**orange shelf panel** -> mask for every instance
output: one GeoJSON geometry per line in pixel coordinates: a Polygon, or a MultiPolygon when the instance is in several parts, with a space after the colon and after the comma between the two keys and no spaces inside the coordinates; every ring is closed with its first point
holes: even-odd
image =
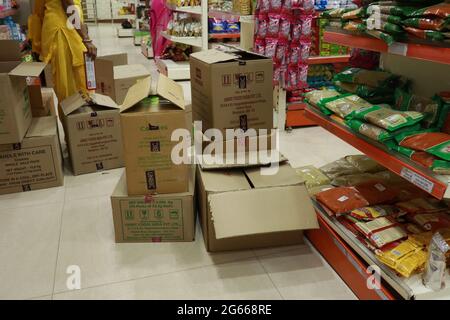
{"type": "Polygon", "coordinates": [[[304,110],[307,117],[325,129],[351,145],[379,163],[391,171],[399,175],[428,193],[439,199],[443,198],[447,189],[447,182],[442,181],[429,170],[421,167],[400,154],[394,154],[381,144],[367,140],[361,136],[357,135],[342,125],[335,122],[328,117],[324,115],[313,107],[309,106],[304,110]]]}
{"type": "Polygon", "coordinates": [[[306,110],[288,110],[286,116],[286,126],[289,127],[297,127],[312,126],[316,126],[317,124],[306,116],[305,111],[306,110]]]}
{"type": "Polygon", "coordinates": [[[215,34],[209,34],[209,38],[214,39],[231,39],[240,38],[240,34],[238,33],[232,34],[234,33],[219,33],[215,34]]]}
{"type": "Polygon", "coordinates": [[[350,55],[343,55],[339,56],[315,56],[309,57],[308,62],[308,64],[312,65],[317,64],[323,64],[342,63],[346,63],[350,60],[350,55]]]}
{"type": "Polygon", "coordinates": [[[446,64],[450,64],[450,47],[444,47],[432,46],[424,44],[408,43],[394,43],[393,45],[389,46],[381,40],[365,36],[356,35],[335,31],[325,31],[324,36],[324,41],[327,42],[346,46],[381,52],[388,52],[394,54],[400,55],[423,60],[446,64]]]}

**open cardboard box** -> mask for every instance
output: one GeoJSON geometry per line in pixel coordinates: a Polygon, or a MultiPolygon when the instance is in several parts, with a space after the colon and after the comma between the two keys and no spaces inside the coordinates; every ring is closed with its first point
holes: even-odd
{"type": "Polygon", "coordinates": [[[318,224],[315,211],[303,181],[296,174],[289,164],[280,164],[278,174],[265,176],[261,175],[260,168],[234,169],[236,170],[226,169],[218,171],[205,171],[200,168],[197,169],[197,184],[198,204],[204,240],[207,250],[211,252],[221,251],[250,249],[275,246],[299,244],[303,243],[303,230],[318,228],[318,224]]]}
{"type": "Polygon", "coordinates": [[[46,63],[34,62],[29,62],[11,61],[9,62],[0,62],[0,144],[9,144],[21,142],[25,135],[31,123],[32,116],[30,104],[30,100],[26,78],[29,77],[38,77],[46,66],[46,63]]]}
{"type": "Polygon", "coordinates": [[[151,193],[172,193],[187,192],[191,164],[174,164],[171,157],[173,148],[180,142],[171,140],[172,132],[177,129],[185,129],[183,135],[184,139],[188,139],[190,144],[190,129],[189,122],[191,121],[189,107],[184,100],[183,90],[181,85],[160,74],[157,89],[159,96],[159,104],[152,104],[151,99],[140,100],[135,103],[127,103],[136,96],[141,97],[143,93],[148,93],[150,89],[150,81],[139,81],[130,90],[125,100],[127,108],[122,107],[121,122],[124,147],[124,154],[127,177],[128,195],[143,195],[151,193]]]}
{"type": "Polygon", "coordinates": [[[116,54],[98,57],[95,61],[95,69],[97,85],[97,92],[109,96],[119,105],[123,104],[129,89],[131,87],[135,84],[137,80],[146,78],[150,76],[150,72],[146,68],[146,67],[140,64],[128,64],[128,57],[126,53],[122,53],[120,54],[116,54]]]}
{"type": "Polygon", "coordinates": [[[124,166],[122,137],[120,126],[120,115],[121,107],[116,104],[110,97],[94,93],[88,94],[76,93],[61,102],[61,108],[64,115],[63,120],[63,124],[67,139],[73,171],[75,175],[90,173],[98,171],[116,168],[124,166]]]}

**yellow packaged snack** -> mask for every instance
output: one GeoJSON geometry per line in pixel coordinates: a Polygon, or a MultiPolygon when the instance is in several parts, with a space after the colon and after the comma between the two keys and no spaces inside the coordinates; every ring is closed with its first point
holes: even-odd
{"type": "Polygon", "coordinates": [[[323,185],[330,184],[330,181],[328,177],[321,171],[315,167],[313,166],[304,166],[306,167],[301,167],[296,169],[296,173],[303,179],[304,179],[306,187],[308,188],[310,187],[323,185]]]}
{"type": "Polygon", "coordinates": [[[429,232],[424,232],[417,234],[412,234],[408,236],[408,240],[415,244],[416,245],[424,248],[428,247],[431,241],[433,234],[430,230],[429,232]]]}
{"type": "Polygon", "coordinates": [[[403,258],[397,266],[395,270],[403,276],[405,277],[409,277],[415,272],[419,272],[423,271],[425,264],[427,260],[427,253],[423,250],[420,249],[415,251],[411,254],[403,258]]]}

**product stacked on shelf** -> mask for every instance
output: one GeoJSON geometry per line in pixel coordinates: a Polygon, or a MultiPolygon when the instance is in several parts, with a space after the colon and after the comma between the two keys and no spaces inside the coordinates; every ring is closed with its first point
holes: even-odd
{"type": "Polygon", "coordinates": [[[174,12],[172,18],[167,25],[166,34],[176,37],[200,37],[202,34],[202,26],[201,22],[199,18],[186,13],[174,12]]]}
{"type": "Polygon", "coordinates": [[[388,171],[374,161],[363,155],[356,155],[345,157],[318,169],[312,166],[297,168],[297,173],[305,180],[306,185],[318,208],[328,216],[330,222],[345,227],[353,239],[372,253],[373,261],[378,261],[378,265],[387,267],[402,279],[416,276],[424,281],[421,285],[436,291],[440,290],[445,282],[446,262],[448,267],[450,260],[450,253],[447,249],[440,253],[443,262],[442,267],[436,268],[429,267],[439,253],[433,247],[437,238],[443,239],[444,243],[450,244],[450,209],[446,203],[430,197],[423,191],[396,175],[388,171]]]}
{"type": "Polygon", "coordinates": [[[334,9],[342,8],[345,9],[355,9],[357,8],[360,1],[344,0],[315,0],[315,9],[319,11],[334,9]]]}
{"type": "Polygon", "coordinates": [[[230,15],[235,14],[238,16],[241,15],[251,15],[253,10],[253,5],[252,0],[215,0],[211,1],[208,1],[208,6],[210,11],[218,15],[222,13],[230,15]]]}
{"type": "Polygon", "coordinates": [[[1,0],[0,3],[0,40],[11,40],[24,41],[26,38],[25,34],[22,31],[20,25],[13,20],[12,16],[17,13],[18,6],[15,1],[11,1],[1,0]]]}

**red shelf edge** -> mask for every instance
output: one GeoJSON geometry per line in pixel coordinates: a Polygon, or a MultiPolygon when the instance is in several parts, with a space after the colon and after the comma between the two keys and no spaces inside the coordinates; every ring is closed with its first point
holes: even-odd
{"type": "Polygon", "coordinates": [[[398,159],[394,156],[386,152],[356,136],[351,132],[343,128],[339,125],[331,121],[326,119],[308,108],[306,108],[305,111],[306,116],[319,125],[331,133],[359,150],[391,171],[401,176],[401,171],[406,168],[423,178],[427,179],[433,183],[433,188],[430,194],[439,199],[443,199],[447,186],[445,183],[434,177],[426,175],[415,167],[398,159]]]}
{"type": "Polygon", "coordinates": [[[240,38],[240,34],[238,33],[235,34],[231,33],[221,33],[219,34],[209,34],[209,38],[214,39],[218,39],[235,38],[240,38]]]}
{"type": "Polygon", "coordinates": [[[350,57],[350,55],[344,55],[340,56],[313,56],[308,58],[308,64],[312,65],[317,64],[321,64],[340,63],[345,63],[349,61],[350,57]]]}

